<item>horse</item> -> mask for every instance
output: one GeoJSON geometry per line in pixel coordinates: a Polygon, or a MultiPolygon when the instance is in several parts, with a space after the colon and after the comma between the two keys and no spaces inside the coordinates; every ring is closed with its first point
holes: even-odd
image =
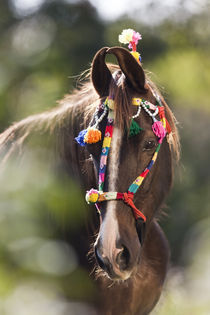
{"type": "MultiPolygon", "coordinates": [[[[158,146],[161,142],[155,162],[147,174],[138,190],[131,198],[131,194],[123,193],[121,199],[106,199],[99,203],[95,202],[98,211],[94,211],[93,230],[95,236],[90,251],[93,258],[95,271],[92,276],[98,288],[96,308],[98,314],[133,314],[145,315],[150,313],[159,300],[168,268],[170,253],[169,244],[158,222],[166,197],[170,191],[173,179],[173,161],[179,157],[179,138],[174,115],[156,86],[145,72],[141,64],[137,62],[127,49],[120,47],[104,47],[97,52],[92,61],[89,77],[83,84],[61,100],[56,108],[46,112],[30,116],[12,125],[0,135],[0,148],[1,166],[5,165],[11,157],[21,158],[28,141],[32,134],[41,136],[46,133],[53,142],[53,151],[65,173],[80,184],[82,191],[88,191],[92,187],[97,187],[104,138],[106,137],[106,126],[109,119],[107,111],[113,112],[113,132],[108,156],[104,181],[103,191],[108,192],[127,192],[129,186],[137,176],[150,166],[158,146]],[[157,101],[161,103],[170,132],[160,140],[152,129],[153,111],[145,107],[140,113],[139,106],[132,105],[132,99],[144,100],[144,104],[149,104],[155,110],[157,101]],[[80,147],[75,140],[82,128],[91,128],[95,118],[102,136],[99,140],[80,147]],[[140,127],[137,132],[130,136],[131,120],[135,120],[140,127]],[[107,55],[112,55],[117,59],[117,64],[111,64],[106,62],[107,55]],[[111,105],[105,112],[108,97],[111,105]]],[[[87,247],[78,253],[86,261],[87,247]]],[[[94,209],[94,204],[87,207],[94,209]]]]}

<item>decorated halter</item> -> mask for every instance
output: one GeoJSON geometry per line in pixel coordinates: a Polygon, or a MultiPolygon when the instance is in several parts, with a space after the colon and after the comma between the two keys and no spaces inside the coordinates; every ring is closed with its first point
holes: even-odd
{"type": "MultiPolygon", "coordinates": [[[[164,108],[158,95],[153,92],[157,104],[155,105],[141,98],[132,98],[132,105],[138,106],[137,113],[132,118],[129,132],[129,136],[136,136],[142,129],[135,120],[140,114],[142,109],[153,119],[152,129],[158,140],[158,144],[151,160],[142,173],[135,179],[126,192],[103,192],[104,187],[107,163],[114,127],[114,98],[108,96],[102,104],[100,104],[92,118],[87,129],[81,131],[75,139],[82,146],[100,141],[102,137],[101,132],[98,128],[101,121],[107,116],[107,121],[100,159],[98,185],[98,189],[90,189],[86,194],[86,200],[88,204],[95,204],[98,211],[100,212],[100,203],[104,201],[115,200],[121,200],[130,207],[136,220],[146,222],[146,216],[138,209],[137,209],[133,201],[134,195],[137,191],[150,171],[156,160],[163,140],[165,138],[166,134],[171,132],[170,127],[166,119],[164,108]]],[[[132,53],[140,64],[140,54],[136,52],[136,45],[141,38],[140,34],[129,29],[123,31],[119,38],[120,42],[125,43],[129,43],[129,48],[133,48],[132,53]]]]}

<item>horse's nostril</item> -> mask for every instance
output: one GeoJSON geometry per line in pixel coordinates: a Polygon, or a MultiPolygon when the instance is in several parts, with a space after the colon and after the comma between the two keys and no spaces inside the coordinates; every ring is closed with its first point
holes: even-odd
{"type": "Polygon", "coordinates": [[[97,247],[95,245],[95,256],[99,266],[103,269],[105,269],[105,265],[103,260],[99,252],[97,247]]]}
{"type": "Polygon", "coordinates": [[[122,270],[126,270],[128,267],[130,259],[130,255],[128,250],[127,247],[123,246],[122,250],[117,254],[116,259],[116,263],[118,264],[120,269],[122,270]]]}
{"type": "Polygon", "coordinates": [[[103,259],[100,253],[100,250],[99,250],[96,245],[95,248],[95,255],[97,262],[100,267],[101,268],[107,272],[107,273],[110,277],[111,278],[117,278],[117,275],[116,275],[110,262],[105,256],[103,259]]]}

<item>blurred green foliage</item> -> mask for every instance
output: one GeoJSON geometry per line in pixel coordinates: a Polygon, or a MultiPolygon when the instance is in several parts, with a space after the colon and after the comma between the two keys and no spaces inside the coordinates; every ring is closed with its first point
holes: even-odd
{"type": "MultiPolygon", "coordinates": [[[[133,28],[144,36],[139,46],[142,55],[144,68],[148,69],[174,111],[179,123],[182,151],[180,165],[176,168],[174,188],[167,202],[169,216],[163,219],[162,224],[171,245],[173,266],[162,301],[154,314],[187,314],[203,315],[208,313],[209,303],[205,295],[209,290],[209,268],[206,263],[209,252],[209,227],[207,223],[209,219],[210,173],[209,165],[210,117],[209,95],[210,77],[210,7],[207,3],[205,10],[181,20],[165,20],[157,25],[147,25],[125,16],[115,21],[105,22],[99,17],[95,8],[87,1],[45,1],[33,12],[20,16],[14,6],[15,1],[1,0],[0,5],[0,132],[13,122],[34,113],[40,112],[55,106],[57,101],[76,86],[78,74],[87,69],[96,51],[102,47],[118,45],[117,36],[124,28],[133,28]]],[[[64,176],[60,177],[52,173],[47,161],[51,159],[48,150],[38,146],[26,153],[22,164],[11,163],[1,175],[0,214],[0,315],[25,314],[18,301],[23,299],[30,310],[26,315],[41,314],[93,314],[86,304],[76,303],[71,300],[91,302],[95,294],[94,287],[79,261],[76,253],[69,243],[69,237],[75,237],[74,230],[80,230],[86,211],[82,195],[73,182],[64,176]],[[39,312],[36,308],[35,298],[39,301],[39,312]],[[50,310],[46,311],[47,304],[50,310]]],[[[77,242],[87,241],[87,236],[77,242]]]]}

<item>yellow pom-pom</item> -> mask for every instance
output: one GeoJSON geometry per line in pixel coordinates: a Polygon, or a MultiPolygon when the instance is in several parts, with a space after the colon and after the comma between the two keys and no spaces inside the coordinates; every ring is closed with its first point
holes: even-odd
{"type": "Polygon", "coordinates": [[[92,189],[86,193],[86,198],[85,196],[86,201],[88,204],[95,203],[98,201],[99,195],[100,195],[98,191],[94,189],[92,189]]]}
{"type": "Polygon", "coordinates": [[[84,137],[84,142],[90,144],[95,143],[101,140],[101,131],[95,128],[90,128],[92,127],[88,128],[87,132],[84,137]]]}
{"type": "Polygon", "coordinates": [[[114,110],[114,100],[110,99],[108,99],[107,106],[112,110],[114,110]]]}
{"type": "Polygon", "coordinates": [[[135,51],[131,51],[131,53],[135,59],[136,59],[139,64],[140,62],[140,54],[139,53],[135,51]]]}

